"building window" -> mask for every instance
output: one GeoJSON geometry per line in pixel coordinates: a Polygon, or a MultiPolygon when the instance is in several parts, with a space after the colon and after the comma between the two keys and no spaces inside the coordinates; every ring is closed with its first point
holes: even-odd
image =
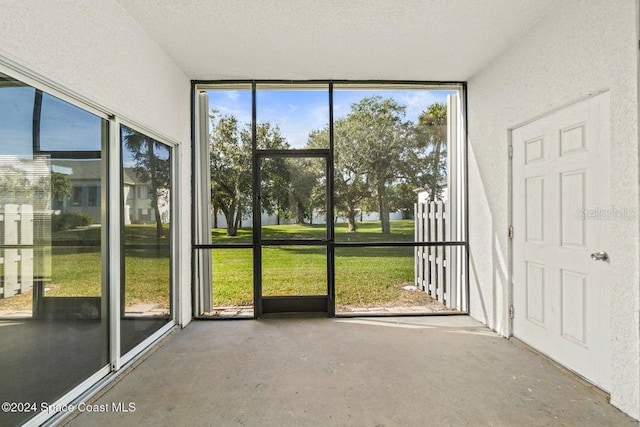
{"type": "Polygon", "coordinates": [[[78,186],[74,186],[73,188],[72,201],[72,205],[75,207],[79,207],[83,205],[82,201],[83,189],[82,187],[78,186]]]}
{"type": "Polygon", "coordinates": [[[97,186],[89,186],[88,189],[88,201],[87,206],[91,207],[95,207],[98,206],[98,199],[99,201],[98,194],[99,194],[97,186]]]}

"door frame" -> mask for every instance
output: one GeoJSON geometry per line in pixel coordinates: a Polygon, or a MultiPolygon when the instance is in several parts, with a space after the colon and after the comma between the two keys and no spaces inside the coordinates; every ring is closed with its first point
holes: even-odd
{"type": "Polygon", "coordinates": [[[332,148],[326,149],[263,150],[257,150],[254,141],[254,146],[252,158],[253,184],[253,268],[254,306],[255,316],[260,317],[267,315],[287,314],[298,313],[334,316],[335,312],[334,241],[334,226],[333,221],[326,221],[326,234],[324,239],[263,239],[262,235],[261,176],[261,160],[265,158],[319,158],[325,160],[325,172],[327,185],[325,190],[326,208],[326,219],[333,218],[334,207],[333,192],[334,185],[333,168],[333,152],[332,148]],[[262,250],[264,246],[284,246],[324,246],[326,250],[326,266],[327,288],[326,295],[278,296],[262,296],[262,250]]]}

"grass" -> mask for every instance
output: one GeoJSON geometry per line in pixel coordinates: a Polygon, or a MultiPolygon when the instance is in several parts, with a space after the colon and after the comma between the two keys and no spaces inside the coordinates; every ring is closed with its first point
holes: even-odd
{"type": "MultiPolygon", "coordinates": [[[[50,263],[45,269],[50,280],[45,283],[45,297],[78,297],[101,296],[103,293],[101,288],[102,278],[100,236],[101,231],[99,227],[89,227],[85,228],[53,233],[50,263]]],[[[155,225],[131,225],[125,227],[125,244],[137,246],[125,249],[125,306],[141,303],[152,303],[169,307],[169,253],[168,226],[164,229],[162,238],[157,238],[155,225]]],[[[32,297],[30,293],[0,300],[0,309],[31,309],[32,297]]]]}
{"type": "MultiPolygon", "coordinates": [[[[414,270],[413,247],[380,247],[375,248],[336,248],[335,264],[336,302],[338,306],[355,306],[359,307],[393,305],[404,300],[403,284],[413,284],[414,270]]],[[[54,233],[51,263],[51,281],[46,284],[46,296],[101,296],[101,275],[100,230],[97,226],[83,229],[54,233]],[[56,246],[55,242],[64,242],[67,246],[56,246]]],[[[138,246],[126,248],[125,265],[125,304],[149,303],[169,305],[169,260],[168,227],[164,231],[163,236],[157,239],[154,225],[130,225],[125,227],[125,243],[138,246]]],[[[326,248],[318,246],[272,246],[263,248],[263,296],[327,294],[326,248]]],[[[212,251],[214,306],[253,305],[253,253],[251,249],[216,249],[212,251]]],[[[337,224],[335,228],[337,242],[413,241],[413,220],[391,221],[391,234],[381,234],[379,222],[361,222],[356,233],[348,233],[346,224],[337,224]]],[[[263,238],[282,238],[297,239],[324,238],[326,233],[325,225],[280,225],[263,227],[263,238]]],[[[238,236],[228,238],[224,229],[212,230],[213,241],[219,243],[239,243],[252,241],[252,230],[244,228],[238,231],[238,236]]],[[[23,295],[0,300],[0,309],[20,305],[30,305],[30,295],[23,295]]]]}
{"type": "MultiPolygon", "coordinates": [[[[386,234],[380,233],[380,221],[358,222],[357,232],[350,234],[346,223],[339,223],[335,225],[335,240],[339,242],[381,242],[392,241],[396,242],[413,241],[414,237],[414,220],[397,220],[391,222],[391,233],[386,234]]],[[[289,225],[262,226],[262,239],[268,239],[317,239],[326,238],[326,225],[306,225],[293,224],[289,225]]],[[[252,228],[238,228],[237,236],[227,237],[225,228],[212,229],[212,242],[217,243],[252,243],[252,228]]]]}
{"type": "MultiPolygon", "coordinates": [[[[353,306],[362,307],[391,305],[402,300],[405,292],[401,286],[414,283],[414,248],[384,248],[336,248],[335,264],[336,302],[338,306],[353,306]]],[[[263,296],[327,294],[326,264],[325,248],[280,246],[263,248],[263,296]]],[[[253,269],[251,249],[217,249],[212,251],[214,270],[213,286],[214,306],[252,305],[253,301],[253,269]]]]}
{"type": "MultiPolygon", "coordinates": [[[[402,302],[406,293],[401,286],[414,283],[414,250],[410,247],[381,248],[336,248],[335,264],[336,302],[338,306],[350,306],[365,307],[391,305],[402,302]]],[[[263,296],[327,294],[326,252],[324,247],[302,246],[274,246],[262,248],[262,276],[263,296]]],[[[214,278],[213,283],[214,306],[220,306],[251,305],[253,301],[253,258],[251,249],[212,249],[214,278]]],[[[414,241],[414,220],[391,221],[391,234],[381,234],[379,222],[360,222],[357,233],[348,233],[347,224],[337,224],[335,228],[336,241],[351,242],[414,241]]],[[[325,238],[326,229],[324,225],[281,225],[263,227],[261,235],[265,238],[325,238]]],[[[237,236],[227,238],[225,230],[215,228],[212,232],[213,241],[219,243],[251,243],[251,229],[240,229],[237,236]]]]}

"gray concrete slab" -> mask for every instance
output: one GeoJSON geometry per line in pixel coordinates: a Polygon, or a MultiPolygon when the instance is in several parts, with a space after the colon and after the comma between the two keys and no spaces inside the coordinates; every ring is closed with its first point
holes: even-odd
{"type": "Polygon", "coordinates": [[[228,321],[197,321],[166,339],[156,349],[92,403],[112,410],[102,413],[83,412],[67,422],[71,426],[112,426],[135,425],[171,426],[462,426],[528,426],[551,425],[607,426],[638,425],[635,421],[607,403],[604,395],[530,350],[500,337],[466,316],[434,317],[328,319],[283,319],[228,321]],[[135,412],[114,412],[112,404],[135,404],[135,412]]]}

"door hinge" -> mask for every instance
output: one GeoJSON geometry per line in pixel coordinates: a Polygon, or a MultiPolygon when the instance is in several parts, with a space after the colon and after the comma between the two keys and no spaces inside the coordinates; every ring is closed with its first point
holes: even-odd
{"type": "Polygon", "coordinates": [[[508,231],[508,235],[509,239],[513,239],[513,226],[509,226],[508,231]]]}
{"type": "Polygon", "coordinates": [[[513,157],[513,145],[509,145],[509,158],[512,159],[513,157]]]}
{"type": "Polygon", "coordinates": [[[514,309],[513,304],[511,307],[510,305],[509,311],[509,315],[510,319],[514,319],[514,309]]]}

